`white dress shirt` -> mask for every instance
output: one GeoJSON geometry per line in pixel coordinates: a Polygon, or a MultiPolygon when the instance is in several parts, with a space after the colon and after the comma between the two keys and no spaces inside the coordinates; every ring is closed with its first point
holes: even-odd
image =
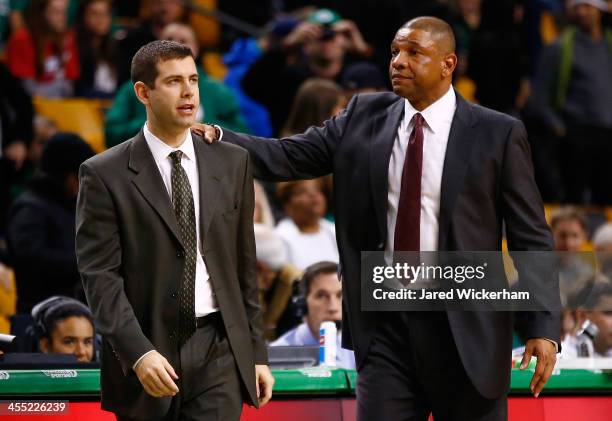
{"type": "Polygon", "coordinates": [[[218,310],[213,291],[210,284],[209,275],[202,256],[202,241],[200,227],[200,218],[199,181],[197,163],[191,133],[187,130],[187,136],[181,145],[177,148],[172,148],[152,134],[145,123],[143,132],[148,146],[151,151],[169,195],[172,198],[172,184],[171,179],[172,161],[169,155],[173,152],[179,150],[183,152],[181,163],[188,177],[193,196],[195,211],[197,242],[197,249],[195,287],[195,314],[197,318],[218,310]]]}
{"type": "MultiPolygon", "coordinates": [[[[209,275],[202,256],[202,241],[200,233],[200,218],[199,181],[197,163],[191,133],[188,129],[186,138],[178,148],[172,148],[150,132],[145,122],[143,131],[146,142],[151,152],[169,195],[172,199],[172,184],[171,179],[172,161],[169,155],[173,152],[179,150],[183,153],[181,164],[187,175],[192,191],[194,203],[196,224],[197,246],[195,285],[195,316],[200,317],[218,310],[218,308],[210,282],[209,275]]],[[[132,366],[134,370],[143,357],[155,350],[151,350],[142,355],[132,366]]]]}
{"type": "MultiPolygon", "coordinates": [[[[420,251],[438,251],[439,214],[442,173],[450,130],[456,107],[456,97],[452,86],[441,98],[420,112],[425,121],[423,128],[423,159],[421,183],[420,242],[420,251]]],[[[386,264],[392,264],[393,260],[394,236],[401,186],[403,167],[406,156],[409,138],[413,128],[412,118],[418,112],[406,98],[403,118],[399,125],[389,162],[388,177],[387,235],[385,253],[386,264]]]]}
{"type": "MultiPolygon", "coordinates": [[[[439,216],[441,192],[441,185],[444,162],[452,122],[456,108],[456,95],[451,85],[447,93],[421,112],[425,122],[423,129],[423,159],[421,185],[420,244],[420,251],[438,251],[439,216]]],[[[401,186],[402,172],[410,134],[413,128],[412,118],[418,111],[411,105],[409,101],[405,100],[404,116],[398,128],[390,159],[388,174],[387,242],[385,249],[385,260],[388,265],[393,265],[394,236],[401,186]]],[[[558,352],[558,344],[551,339],[543,338],[554,344],[558,352]]]]}

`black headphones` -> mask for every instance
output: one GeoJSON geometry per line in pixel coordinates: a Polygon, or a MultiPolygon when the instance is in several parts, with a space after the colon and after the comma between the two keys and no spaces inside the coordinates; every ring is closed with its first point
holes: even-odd
{"type": "Polygon", "coordinates": [[[42,337],[49,337],[51,332],[47,330],[48,318],[58,311],[67,307],[72,308],[85,314],[94,323],[94,337],[93,346],[94,350],[93,361],[99,361],[100,338],[95,332],[95,323],[93,315],[90,309],[83,303],[73,298],[65,296],[53,296],[33,306],[31,311],[31,315],[34,320],[33,328],[36,341],[42,337]]]}
{"type": "Polygon", "coordinates": [[[292,313],[295,317],[302,318],[308,314],[308,308],[306,298],[310,285],[315,278],[321,274],[334,272],[338,272],[338,264],[326,261],[322,261],[311,265],[306,268],[301,279],[296,283],[294,285],[291,301],[292,313]]]}

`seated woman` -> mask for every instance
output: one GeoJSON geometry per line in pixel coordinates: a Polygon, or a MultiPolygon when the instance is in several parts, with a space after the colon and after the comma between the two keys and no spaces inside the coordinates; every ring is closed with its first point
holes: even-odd
{"type": "Polygon", "coordinates": [[[335,225],[323,218],[327,207],[327,203],[324,191],[324,179],[319,179],[279,183],[278,188],[278,194],[284,210],[288,218],[282,220],[277,226],[275,231],[285,244],[288,257],[288,262],[302,270],[314,263],[321,261],[327,261],[338,262],[339,258],[335,235],[335,225]]]}
{"type": "Polygon", "coordinates": [[[79,362],[90,362],[94,360],[94,346],[95,336],[93,316],[89,308],[77,300],[63,296],[54,296],[39,303],[33,308],[31,313],[36,323],[35,328],[38,338],[38,345],[41,352],[48,353],[74,354],[79,362]]]}
{"type": "Polygon", "coordinates": [[[30,94],[53,98],[71,96],[73,92],[73,82],[78,78],[80,73],[78,53],[74,34],[67,26],[67,0],[34,0],[30,2],[26,19],[26,27],[15,30],[10,36],[7,46],[7,64],[13,75],[23,80],[26,88],[30,94]]]}
{"type": "Polygon", "coordinates": [[[112,98],[117,88],[116,43],[111,33],[112,13],[112,0],[85,0],[80,3],[76,24],[76,30],[81,74],[76,84],[76,95],[91,98],[112,98]]]}

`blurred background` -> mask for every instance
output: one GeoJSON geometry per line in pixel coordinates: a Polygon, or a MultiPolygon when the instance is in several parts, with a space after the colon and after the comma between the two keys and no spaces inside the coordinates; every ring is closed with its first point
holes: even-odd
{"type": "MultiPolygon", "coordinates": [[[[612,245],[612,0],[321,0],[190,0],[0,0],[0,331],[24,338],[30,352],[75,354],[77,361],[96,361],[95,322],[86,308],[74,251],[74,225],[78,167],[82,161],[135,135],[146,121],[145,109],[135,97],[129,75],[131,58],[141,46],[155,39],[168,39],[187,44],[193,51],[200,75],[200,121],[262,136],[291,136],[336,115],[355,94],[389,90],[388,69],[390,43],[398,27],[415,16],[432,15],[446,20],[455,32],[459,61],[453,86],[466,99],[520,118],[527,127],[536,177],[558,250],[586,253],[589,257],[562,270],[564,357],[612,357],[612,259],[602,258],[612,245]]],[[[321,321],[336,321],[341,335],[341,288],[337,280],[338,253],[331,204],[332,182],[330,178],[286,183],[256,183],[255,214],[259,285],[267,338],[272,345],[316,346],[321,321]]],[[[338,351],[338,366],[354,369],[352,352],[338,351]]],[[[518,318],[515,346],[520,353],[522,326],[518,318]]]]}

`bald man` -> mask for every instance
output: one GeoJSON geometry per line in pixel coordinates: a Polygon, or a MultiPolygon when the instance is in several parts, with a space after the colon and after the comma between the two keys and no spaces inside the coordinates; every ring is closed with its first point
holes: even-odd
{"type": "MultiPolygon", "coordinates": [[[[509,312],[364,312],[361,308],[361,251],[377,250],[391,257],[393,251],[501,251],[503,224],[510,250],[552,250],[552,239],[544,217],[542,202],[534,180],[524,124],[511,117],[467,102],[450,86],[457,61],[453,32],[444,21],[424,16],[408,22],[398,30],[391,44],[390,76],[394,92],[356,95],[341,114],[302,134],[280,140],[255,138],[208,126],[202,127],[209,142],[219,138],[246,148],[252,156],[256,177],[268,180],[291,180],[318,177],[333,173],[337,241],[339,246],[344,297],[343,346],[355,350],[358,374],[357,392],[358,420],[426,420],[431,412],[437,420],[506,420],[510,372],[512,316],[509,312]]],[[[534,395],[538,396],[554,367],[560,330],[559,315],[553,312],[530,312],[524,361],[535,355],[539,361],[531,385],[534,395]]],[[[558,299],[558,281],[551,276],[548,281],[553,301],[558,299]]]]}

